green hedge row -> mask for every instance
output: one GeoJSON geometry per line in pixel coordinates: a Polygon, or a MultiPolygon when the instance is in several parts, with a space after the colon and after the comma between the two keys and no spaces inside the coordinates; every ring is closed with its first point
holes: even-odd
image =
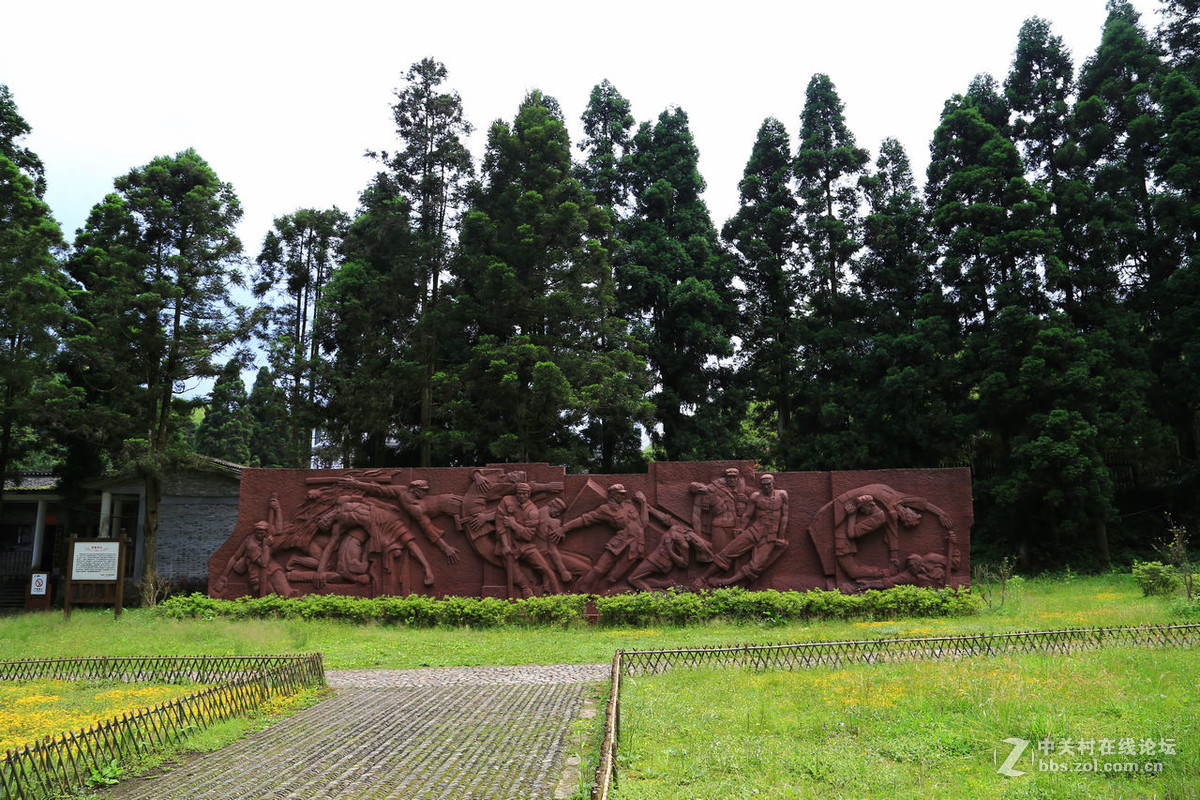
{"type": "Polygon", "coordinates": [[[423,596],[363,598],[334,595],[310,595],[292,600],[273,595],[262,598],[214,599],[199,593],[171,597],[156,606],[153,612],[170,618],[272,618],[366,622],[417,627],[567,626],[584,622],[589,599],[594,602],[599,624],[615,626],[689,625],[715,620],[740,623],[781,623],[798,620],[845,619],[882,619],[969,615],[979,611],[981,602],[966,589],[926,589],[911,585],[850,595],[834,591],[748,591],[735,587],[699,592],[628,593],[614,596],[556,595],[509,601],[493,598],[447,597],[440,599],[423,596]]]}

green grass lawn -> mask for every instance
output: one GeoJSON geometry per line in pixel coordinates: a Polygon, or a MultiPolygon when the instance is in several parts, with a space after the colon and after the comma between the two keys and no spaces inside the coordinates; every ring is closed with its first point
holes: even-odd
{"type": "Polygon", "coordinates": [[[681,670],[657,676],[625,679],[618,765],[619,798],[871,798],[1195,798],[1200,796],[1200,650],[1113,650],[1065,655],[856,666],[798,672],[749,672],[738,670],[681,670]],[[1014,748],[1006,739],[1030,742],[1007,776],[999,771],[1014,748]]]}
{"type": "MultiPolygon", "coordinates": [[[[1195,721],[1200,681],[1200,652],[1188,650],[1115,650],[1075,655],[873,665],[789,673],[750,673],[728,670],[683,671],[631,680],[623,695],[621,798],[791,797],[1112,797],[1196,798],[1200,779],[1200,724],[1195,721]],[[1176,753],[1161,755],[1162,774],[1048,772],[1050,761],[1073,768],[1087,759],[1056,754],[1061,741],[1101,741],[1171,741],[1176,753]],[[1010,737],[1031,742],[1013,769],[1027,774],[1009,777],[998,772],[1011,750],[1010,737]],[[1055,753],[1038,751],[1050,741],[1055,753]]],[[[598,626],[472,629],[422,628],[300,620],[172,620],[141,609],[128,610],[115,620],[110,611],[76,611],[68,622],[58,612],[0,616],[1,658],[152,655],[245,655],[319,651],[330,669],[608,662],[615,650],[957,634],[1181,622],[1166,599],[1145,597],[1129,575],[1100,576],[1059,576],[1026,580],[1005,605],[969,617],[765,624],[709,623],[685,627],[625,628],[598,626]]],[[[1096,763],[1132,764],[1116,752],[1097,757],[1096,763]]]]}
{"type": "Polygon", "coordinates": [[[920,636],[1053,628],[1161,624],[1173,621],[1166,601],[1145,597],[1127,574],[1095,577],[1041,578],[1025,581],[1023,590],[1003,607],[967,617],[870,621],[822,621],[781,625],[713,623],[693,626],[634,629],[605,627],[460,629],[395,627],[383,625],[294,620],[169,620],[142,609],[127,610],[115,621],[110,611],[76,610],[68,622],[57,612],[19,614],[0,618],[1,657],[7,659],[93,656],[164,655],[243,655],[322,651],[327,668],[396,668],[553,663],[589,663],[610,661],[615,650],[756,643],[875,638],[886,636],[920,636]]]}

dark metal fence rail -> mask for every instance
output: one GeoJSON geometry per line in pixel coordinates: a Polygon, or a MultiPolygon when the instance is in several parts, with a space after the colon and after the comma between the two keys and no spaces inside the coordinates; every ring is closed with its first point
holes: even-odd
{"type": "MultiPolygon", "coordinates": [[[[26,672],[13,667],[13,674],[60,678],[65,675],[133,681],[162,680],[161,675],[181,675],[187,669],[189,675],[220,676],[221,685],[117,717],[76,732],[62,733],[5,753],[0,760],[0,800],[25,800],[53,795],[86,786],[93,770],[115,762],[122,763],[182,741],[185,737],[216,722],[251,712],[272,698],[326,685],[321,654],[298,656],[202,659],[71,659],[57,672],[51,662],[2,662],[5,668],[20,664],[37,664],[26,672]],[[173,669],[147,672],[147,662],[175,662],[173,669]],[[123,662],[130,672],[122,673],[114,662],[123,662]],[[93,662],[85,669],[79,662],[93,662]],[[199,663],[205,661],[218,662],[210,665],[199,663]]],[[[205,676],[194,680],[206,682],[205,676]]]]}
{"type": "Polygon", "coordinates": [[[236,656],[232,657],[99,657],[60,659],[42,659],[15,661],[0,661],[0,680],[18,681],[43,679],[60,680],[107,680],[124,682],[191,683],[216,683],[276,668],[295,661],[298,656],[236,656]]]}
{"type": "Polygon", "coordinates": [[[653,674],[680,667],[740,667],[754,669],[797,669],[861,663],[901,662],[914,660],[1042,653],[1068,653],[1114,646],[1156,647],[1200,644],[1200,624],[1182,625],[1075,629],[918,638],[896,638],[868,640],[666,650],[625,651],[623,661],[625,675],[653,674]]]}
{"type": "Polygon", "coordinates": [[[793,670],[861,663],[889,663],[932,659],[1031,654],[1063,654],[1119,646],[1162,647],[1200,645],[1200,623],[1180,625],[1074,629],[919,638],[896,638],[869,640],[632,651],[618,650],[614,656],[610,695],[600,756],[591,797],[595,800],[607,800],[616,783],[616,761],[620,724],[620,693],[623,676],[655,674],[676,668],[733,668],[793,670]]]}

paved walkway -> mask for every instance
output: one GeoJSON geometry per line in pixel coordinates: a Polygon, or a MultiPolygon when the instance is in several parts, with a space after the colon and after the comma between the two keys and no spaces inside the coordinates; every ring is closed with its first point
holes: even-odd
{"type": "Polygon", "coordinates": [[[566,738],[572,721],[578,718],[589,684],[607,679],[610,666],[604,664],[404,670],[330,671],[326,676],[337,695],[211,754],[190,759],[182,765],[149,777],[122,782],[106,796],[118,800],[258,800],[290,798],[318,800],[495,800],[551,798],[564,770],[566,738]]]}

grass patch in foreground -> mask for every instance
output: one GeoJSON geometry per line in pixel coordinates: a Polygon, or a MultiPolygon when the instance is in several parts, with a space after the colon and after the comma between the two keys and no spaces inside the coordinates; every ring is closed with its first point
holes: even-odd
{"type": "Polygon", "coordinates": [[[678,670],[661,676],[628,678],[622,696],[618,797],[622,800],[641,798],[848,798],[871,797],[938,798],[1197,798],[1200,769],[1200,650],[1141,650],[1124,648],[1062,656],[1038,656],[858,666],[797,672],[750,672],[739,670],[678,670]],[[998,772],[1013,749],[1009,738],[1028,740],[1029,745],[1012,769],[1026,774],[1011,777],[998,772]],[[1162,765],[1161,772],[1144,772],[1146,763],[1162,765]],[[1138,772],[1113,771],[1136,762],[1138,772]],[[1145,753],[1142,742],[1153,742],[1153,753],[1145,753]],[[1066,742],[1075,753],[1061,752],[1066,742]]]}
{"type": "Polygon", "coordinates": [[[208,686],[199,684],[130,684],[107,681],[34,680],[18,682],[0,682],[0,752],[49,736],[69,731],[77,731],[119,715],[203,690],[208,686]]]}

